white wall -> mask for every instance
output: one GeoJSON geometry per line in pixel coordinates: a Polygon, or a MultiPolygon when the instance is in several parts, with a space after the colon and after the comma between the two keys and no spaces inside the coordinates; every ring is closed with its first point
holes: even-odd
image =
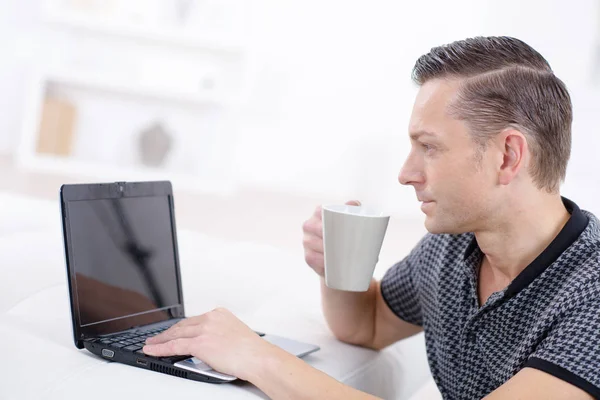
{"type": "Polygon", "coordinates": [[[241,140],[239,157],[245,181],[294,190],[330,194],[347,198],[359,197],[395,210],[407,209],[410,215],[417,210],[412,190],[400,187],[395,178],[408,150],[406,128],[416,89],[410,80],[410,72],[416,58],[433,46],[470,36],[481,35],[512,35],[527,41],[545,55],[557,73],[572,91],[576,108],[573,155],[568,181],[577,182],[564,190],[575,198],[592,193],[590,186],[598,187],[599,173],[587,174],[594,159],[590,144],[598,142],[593,133],[598,93],[591,87],[592,64],[597,38],[597,6],[595,1],[578,2],[574,5],[558,1],[521,2],[513,0],[488,2],[468,1],[440,2],[324,2],[320,1],[259,3],[265,9],[254,9],[264,17],[271,12],[274,16],[255,25],[255,42],[267,65],[257,87],[257,92],[270,88],[270,99],[261,99],[248,108],[246,134],[241,140]]]}
{"type": "MultiPolygon", "coordinates": [[[[229,144],[235,148],[237,170],[242,184],[316,195],[327,201],[357,197],[400,214],[419,214],[412,190],[400,187],[395,177],[408,151],[407,124],[416,89],[410,80],[410,72],[416,58],[436,45],[475,35],[507,34],[523,39],[541,52],[571,89],[575,106],[574,146],[565,193],[588,207],[600,211],[591,197],[600,194],[600,169],[594,164],[599,142],[595,133],[595,117],[598,112],[598,93],[592,81],[592,67],[597,45],[598,6],[591,0],[568,3],[559,0],[522,2],[516,0],[504,1],[405,2],[391,1],[327,1],[255,0],[250,3],[250,49],[258,65],[251,95],[236,122],[239,130],[236,142],[229,144]]],[[[0,45],[4,52],[0,62],[0,150],[8,152],[14,148],[22,114],[25,74],[32,63],[40,62],[35,50],[51,48],[36,17],[36,1],[4,0],[0,14],[0,45]]]]}
{"type": "Polygon", "coordinates": [[[0,7],[0,117],[0,152],[9,153],[15,148],[21,123],[26,83],[26,75],[35,59],[36,45],[39,40],[39,29],[35,21],[39,0],[30,0],[29,5],[13,0],[3,1],[0,7]]]}
{"type": "Polygon", "coordinates": [[[420,20],[429,6],[396,2],[269,2],[260,3],[264,10],[255,11],[265,13],[267,9],[276,14],[277,18],[269,18],[266,24],[254,23],[257,47],[263,54],[268,68],[260,78],[257,89],[272,86],[271,108],[278,111],[273,115],[258,111],[263,102],[256,102],[247,115],[247,133],[240,143],[239,161],[244,167],[243,175],[247,181],[294,190],[351,198],[357,197],[384,206],[396,205],[405,198],[413,198],[411,191],[400,189],[396,177],[407,151],[406,127],[416,88],[410,80],[410,72],[416,58],[433,45],[467,35],[467,21],[478,21],[467,12],[455,21],[446,20],[445,15],[452,8],[440,1],[440,14],[420,20]],[[442,33],[453,27],[455,33],[442,39],[442,33]],[[267,145],[273,150],[256,159],[267,145]]]}

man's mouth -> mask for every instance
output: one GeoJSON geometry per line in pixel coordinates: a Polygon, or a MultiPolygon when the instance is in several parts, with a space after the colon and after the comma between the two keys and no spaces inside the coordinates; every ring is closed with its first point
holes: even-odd
{"type": "Polygon", "coordinates": [[[422,211],[426,212],[426,210],[429,210],[431,206],[434,202],[432,201],[425,201],[421,203],[421,207],[420,207],[422,211]]]}

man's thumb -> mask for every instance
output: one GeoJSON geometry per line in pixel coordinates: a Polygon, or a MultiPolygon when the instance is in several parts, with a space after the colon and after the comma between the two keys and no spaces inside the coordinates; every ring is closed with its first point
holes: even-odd
{"type": "Polygon", "coordinates": [[[361,204],[361,202],[357,200],[352,200],[347,202],[344,204],[349,205],[360,206],[361,204]]]}

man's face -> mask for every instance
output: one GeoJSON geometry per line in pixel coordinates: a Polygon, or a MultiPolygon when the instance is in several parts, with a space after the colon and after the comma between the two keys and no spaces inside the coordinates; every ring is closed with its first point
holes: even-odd
{"type": "Polygon", "coordinates": [[[400,184],[414,186],[418,200],[422,202],[421,208],[426,216],[425,226],[430,233],[461,233],[475,231],[490,213],[493,206],[490,201],[495,181],[490,163],[485,150],[481,154],[465,123],[448,115],[448,106],[456,95],[459,82],[454,80],[438,80],[429,81],[422,85],[417,95],[410,120],[409,131],[411,139],[411,151],[399,175],[400,184]]]}

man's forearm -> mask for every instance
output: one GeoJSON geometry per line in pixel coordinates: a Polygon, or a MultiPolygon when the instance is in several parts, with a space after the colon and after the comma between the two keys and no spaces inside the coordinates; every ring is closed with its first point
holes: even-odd
{"type": "Polygon", "coordinates": [[[351,292],[335,290],[326,286],[324,278],[321,278],[321,289],[323,313],[328,324],[334,335],[340,340],[354,344],[367,346],[371,343],[374,333],[375,309],[377,282],[372,280],[368,292],[351,292]]]}
{"type": "Polygon", "coordinates": [[[273,345],[269,352],[256,358],[258,365],[250,371],[247,379],[261,390],[270,398],[275,400],[286,399],[292,400],[317,399],[373,400],[378,398],[357,390],[341,383],[324,373],[312,367],[302,360],[273,345]]]}

